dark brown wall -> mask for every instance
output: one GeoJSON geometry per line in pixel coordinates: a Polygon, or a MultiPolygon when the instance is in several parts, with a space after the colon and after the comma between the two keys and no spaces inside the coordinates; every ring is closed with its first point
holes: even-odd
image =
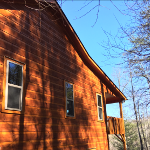
{"type": "Polygon", "coordinates": [[[53,18],[48,9],[40,12],[30,9],[22,5],[2,3],[0,3],[0,109],[1,111],[3,83],[3,69],[4,55],[20,61],[26,63],[26,79],[25,102],[25,109],[24,114],[20,115],[16,114],[9,114],[0,112],[0,144],[1,150],[8,150],[15,149],[24,150],[36,149],[71,150],[85,150],[89,148],[97,147],[98,150],[105,150],[108,148],[105,122],[98,122],[97,108],[96,93],[103,94],[102,91],[101,82],[84,63],[68,40],[60,26],[56,23],[57,18],[53,18]],[[75,105],[75,109],[76,119],[65,118],[64,82],[64,80],[74,83],[75,105]]]}

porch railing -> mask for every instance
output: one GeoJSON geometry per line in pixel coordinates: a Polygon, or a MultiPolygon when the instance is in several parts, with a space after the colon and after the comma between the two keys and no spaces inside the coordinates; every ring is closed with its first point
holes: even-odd
{"type": "Polygon", "coordinates": [[[125,134],[124,125],[124,120],[121,118],[119,118],[107,116],[107,130],[108,134],[125,134]]]}

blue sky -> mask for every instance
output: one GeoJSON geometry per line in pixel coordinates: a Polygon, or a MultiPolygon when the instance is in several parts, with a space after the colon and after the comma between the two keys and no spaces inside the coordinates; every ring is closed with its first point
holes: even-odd
{"type": "Polygon", "coordinates": [[[101,5],[102,5],[99,10],[98,20],[97,21],[95,25],[94,25],[96,18],[98,7],[93,10],[88,14],[81,18],[80,17],[86,13],[92,8],[98,4],[98,1],[94,1],[83,9],[80,9],[84,6],[91,1],[72,1],[68,0],[70,1],[65,1],[62,6],[62,8],[65,14],[76,32],[80,39],[83,44],[90,55],[94,60],[103,70],[107,75],[111,78],[111,77],[113,70],[113,63],[110,67],[110,65],[107,65],[106,67],[107,59],[102,55],[105,54],[105,50],[101,45],[108,41],[107,37],[104,32],[103,30],[104,30],[112,34],[112,35],[116,35],[120,26],[117,21],[118,19],[120,24],[124,26],[130,18],[126,15],[122,14],[119,10],[123,10],[126,9],[125,4],[123,1],[114,1],[112,2],[116,5],[115,6],[109,1],[101,1],[101,5]],[[101,62],[105,60],[105,63],[101,62]]]}
{"type": "MultiPolygon", "coordinates": [[[[86,1],[68,0],[63,3],[61,7],[70,22],[86,49],[89,54],[92,58],[101,68],[107,75],[110,79],[113,79],[112,74],[113,76],[114,72],[115,63],[119,63],[121,61],[121,57],[117,59],[109,59],[102,54],[105,54],[106,52],[105,48],[100,45],[104,45],[107,43],[108,39],[105,33],[103,32],[105,31],[109,33],[114,36],[117,34],[121,34],[119,29],[120,25],[125,26],[129,23],[130,19],[128,15],[125,14],[124,10],[128,9],[127,8],[124,1],[112,1],[112,2],[108,0],[106,1],[101,1],[101,5],[99,8],[98,19],[95,25],[94,24],[96,20],[98,10],[98,6],[89,13],[87,15],[86,13],[98,4],[97,0],[94,1],[88,5],[87,5],[90,1],[86,1]],[[82,17],[85,13],[86,15],[82,17]],[[84,7],[86,5],[88,6],[84,7]]],[[[120,105],[116,104],[115,105],[107,107],[107,114],[110,115],[118,117],[119,106],[120,105]]],[[[131,4],[129,3],[125,3],[129,5],[131,4]]]]}

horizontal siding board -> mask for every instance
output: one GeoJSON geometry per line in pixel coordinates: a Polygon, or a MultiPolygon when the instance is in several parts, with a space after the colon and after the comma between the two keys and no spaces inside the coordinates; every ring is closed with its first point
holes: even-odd
{"type": "Polygon", "coordinates": [[[54,109],[50,110],[46,109],[41,109],[43,108],[37,109],[39,108],[27,107],[26,105],[25,112],[24,113],[28,115],[32,115],[45,116],[45,115],[49,117],[55,117],[62,118],[66,115],[65,114],[63,107],[61,110],[57,109],[58,110],[54,109]]]}
{"type": "Polygon", "coordinates": [[[89,125],[85,124],[85,121],[67,121],[67,119],[64,120],[63,118],[59,120],[58,118],[54,118],[50,119],[47,117],[48,118],[43,118],[39,116],[36,117],[36,116],[25,116],[25,120],[24,124],[19,123],[15,123],[11,120],[16,119],[14,120],[21,119],[19,116],[17,119],[15,115],[15,117],[11,118],[8,117],[8,119],[4,116],[6,118],[1,118],[3,119],[1,123],[0,121],[1,128],[0,132],[9,132],[11,129],[13,133],[14,132],[19,132],[19,127],[17,130],[16,126],[21,126],[27,129],[23,131],[26,132],[37,132],[37,130],[31,131],[30,127],[38,127],[40,128],[41,126],[48,129],[48,130],[52,130],[49,132],[54,132],[53,129],[56,129],[55,132],[65,132],[86,133],[92,133],[92,136],[95,132],[95,135],[103,136],[106,135],[105,130],[106,132],[105,124],[101,125],[95,122],[91,122],[89,125]],[[62,129],[61,131],[61,127],[65,130],[63,131],[62,129]],[[37,119],[39,119],[40,117],[41,121],[37,119]],[[76,125],[77,123],[81,125],[76,125]],[[7,122],[8,120],[9,119],[9,122],[7,122]],[[34,117],[36,118],[34,119],[33,117],[34,117]],[[16,130],[13,129],[16,128],[16,130]],[[68,131],[66,130],[69,129],[68,131]],[[26,131],[29,130],[30,130],[30,131],[26,131]],[[86,132],[84,131],[87,130],[86,132]],[[33,120],[31,120],[32,118],[33,120]],[[74,122],[75,124],[73,124],[74,122]],[[7,128],[8,126],[8,130],[7,128]],[[73,129],[75,130],[72,130],[73,129]]]}
{"type": "Polygon", "coordinates": [[[65,108],[65,105],[64,100],[59,100],[58,103],[56,100],[55,104],[51,103],[44,102],[42,101],[34,100],[26,99],[25,104],[27,106],[33,107],[40,108],[52,109],[61,110],[65,108]],[[59,102],[61,101],[61,103],[59,102]]]}
{"type": "MultiPolygon", "coordinates": [[[[48,115],[46,116],[30,115],[25,114],[24,117],[19,115],[11,114],[7,114],[1,113],[0,116],[0,121],[1,123],[5,122],[10,123],[15,123],[13,122],[19,123],[19,122],[23,117],[24,119],[24,123],[29,124],[43,124],[43,122],[48,124],[63,125],[71,125],[69,126],[79,124],[82,126],[96,126],[100,128],[105,128],[105,123],[101,123],[94,120],[95,121],[93,121],[89,119],[88,121],[76,119],[76,120],[74,119],[70,120],[63,118],[65,117],[61,118],[55,117],[54,116],[50,117],[48,115]]],[[[104,132],[100,131],[100,133],[98,132],[94,132],[91,134],[96,134],[100,136],[102,136],[98,134],[107,134],[104,132]]],[[[72,131],[70,132],[75,132],[73,131],[72,131]]],[[[85,133],[87,133],[86,131],[85,133]]]]}
{"type": "MultiPolygon", "coordinates": [[[[62,73],[66,76],[71,76],[72,78],[76,78],[75,72],[73,75],[73,73],[68,71],[66,74],[66,70],[55,65],[51,63],[52,64],[47,63],[44,59],[44,65],[45,63],[46,67],[50,67],[52,70],[48,70],[50,71],[46,70],[49,71],[46,73],[51,73],[52,71],[53,70],[54,70],[58,72],[58,73],[62,73]]],[[[11,52],[5,50],[5,51],[2,49],[0,49],[1,54],[6,55],[11,57],[12,55],[9,54],[13,51],[11,49],[11,52]]],[[[33,61],[35,61],[39,63],[40,59],[35,57],[37,56],[29,55],[29,59],[33,61]],[[38,62],[37,60],[38,60],[39,60],[38,62]]],[[[84,78],[84,81],[85,79],[88,84],[88,80],[89,81],[91,80],[87,78],[86,80],[85,77],[84,75],[83,78],[82,78],[78,76],[78,80],[81,80],[81,82],[84,78]]],[[[22,60],[24,63],[25,59],[23,61],[23,57],[22,56],[22,60]]],[[[42,59],[41,61],[41,65],[43,63],[42,59]]],[[[14,54],[13,54],[14,56],[16,55],[14,54]]],[[[23,55],[21,54],[20,54],[21,56],[23,55]]],[[[41,72],[43,70],[42,68],[41,72]]]]}
{"type": "MultiPolygon", "coordinates": [[[[67,125],[72,126],[70,125],[80,124],[82,126],[96,126],[101,129],[102,129],[103,128],[102,132],[101,130],[99,132],[101,133],[99,133],[95,131],[95,133],[94,132],[91,134],[97,134],[95,135],[103,136],[100,134],[107,134],[103,131],[105,131],[105,124],[101,124],[97,122],[93,121],[91,121],[90,118],[88,122],[84,120],[78,120],[80,119],[76,120],[68,121],[67,119],[61,118],[57,118],[53,116],[54,117],[49,118],[49,116],[46,117],[42,116],[36,116],[26,115],[25,113],[24,119],[24,123],[30,125],[30,124],[34,125],[43,124],[43,123],[53,125],[67,125]]],[[[3,118],[1,118],[1,123],[6,122],[11,124],[14,123],[13,119],[17,121],[18,121],[23,118],[20,118],[20,116],[12,116],[14,115],[10,116],[7,115],[3,116],[3,118]]],[[[72,131],[70,132],[74,132],[76,131],[72,131]]],[[[56,132],[58,132],[57,130],[56,132]]],[[[60,130],[59,132],[61,132],[60,130]]],[[[85,133],[87,133],[86,131],[85,133]]]]}
{"type": "MultiPolygon", "coordinates": [[[[21,43],[20,45],[22,45],[21,43]]],[[[16,39],[15,38],[15,40],[16,40],[16,39]]],[[[30,43],[31,43],[31,42],[30,41],[30,43]]],[[[47,55],[46,54],[46,56],[47,56],[47,55]]]]}
{"type": "MultiPolygon", "coordinates": [[[[34,99],[29,98],[25,98],[25,105],[27,106],[39,108],[43,108],[50,109],[50,107],[55,107],[53,108],[59,107],[63,107],[63,108],[65,107],[64,103],[64,99],[58,99],[54,101],[54,103],[46,101],[43,101],[42,99],[42,101],[34,99]],[[62,105],[61,106],[57,106],[58,105],[62,105]],[[55,106],[53,105],[57,105],[55,106]]],[[[93,111],[92,112],[96,110],[97,110],[97,106],[94,106],[94,103],[92,107],[90,104],[88,104],[84,103],[84,104],[80,102],[75,102],[75,107],[80,108],[78,109],[83,109],[85,111],[91,111],[89,112],[93,111]]]]}
{"type": "MultiPolygon", "coordinates": [[[[8,10],[19,18],[21,17],[19,16],[23,16],[23,18],[29,18],[31,19],[30,24],[31,25],[33,25],[40,26],[39,15],[40,14],[36,11],[27,9],[24,6],[24,11],[20,11],[10,10],[8,10]],[[28,12],[30,13],[25,13],[28,12]]],[[[47,13],[46,12],[47,11],[43,11],[44,13],[41,14],[41,18],[44,18],[41,20],[45,20],[41,23],[42,27],[42,30],[43,28],[50,29],[48,30],[53,32],[53,34],[54,34],[62,40],[64,41],[65,40],[61,33],[60,32],[62,33],[60,29],[59,31],[58,27],[56,30],[55,23],[51,21],[52,17],[47,13]]],[[[15,7],[12,8],[15,9],[15,7]]],[[[45,33],[47,33],[46,30],[45,33]]],[[[26,21],[25,19],[24,21],[26,21]]],[[[41,31],[43,32],[43,30],[41,31]]]]}
{"type": "MultiPolygon", "coordinates": [[[[28,73],[30,77],[34,78],[34,76],[38,78],[41,78],[42,75],[42,79],[45,80],[52,80],[52,82],[56,83],[57,81],[55,80],[59,80],[58,81],[62,79],[62,80],[66,78],[67,76],[69,79],[69,76],[61,74],[63,73],[61,72],[62,73],[57,72],[54,70],[50,70],[46,67],[43,67],[43,69],[40,69],[45,72],[43,73],[40,72],[33,69],[35,68],[29,68],[29,74],[27,71],[27,75],[28,73]]],[[[75,86],[75,88],[88,89],[91,91],[91,89],[95,88],[100,91],[101,90],[100,86],[100,82],[97,83],[93,82],[89,81],[91,82],[85,82],[87,81],[88,80],[84,80],[85,81],[84,83],[83,80],[81,80],[77,80],[75,86]]],[[[37,66],[36,70],[37,69],[38,70],[38,64],[37,65],[35,64],[35,66],[37,66]]]]}
{"type": "MultiPolygon", "coordinates": [[[[51,35],[50,37],[47,38],[49,39],[54,36],[52,35],[55,33],[51,32],[53,33],[49,33],[48,32],[48,28],[46,28],[45,33],[48,33],[48,35],[48,36],[51,35]]],[[[21,23],[19,25],[18,22],[16,22],[19,26],[19,29],[21,25],[22,27],[22,24],[26,23],[27,24],[29,25],[29,24],[25,22],[23,23],[19,22],[21,23]]],[[[38,26],[34,27],[33,28],[33,29],[36,28],[36,32],[38,28],[36,27],[38,26]]],[[[29,35],[33,33],[35,33],[31,31],[30,34],[26,34],[29,35]]],[[[11,20],[7,20],[7,22],[13,21],[11,20]]],[[[33,19],[34,18],[30,18],[31,22],[33,19]]],[[[22,21],[22,19],[21,17],[19,21],[22,21]]],[[[30,25],[30,29],[33,27],[30,25]]],[[[58,37],[57,39],[57,44],[58,42],[58,37]]],[[[39,38],[39,35],[36,36],[39,38]]],[[[29,29],[27,29],[27,33],[28,31],[29,29]]],[[[42,30],[42,34],[43,34],[43,30],[42,30]]],[[[47,42],[52,43],[50,41],[47,42]]],[[[15,24],[14,20],[13,23],[15,24]]],[[[42,27],[40,30],[42,29],[43,29],[42,27]]],[[[41,36],[44,37],[44,35],[41,36]]],[[[6,22],[5,20],[4,22],[6,22]]],[[[42,41],[41,43],[43,43],[42,41]]],[[[36,22],[36,24],[37,24],[37,23],[36,22]]],[[[24,29],[24,28],[23,27],[23,29],[24,29]]],[[[33,36],[32,35],[32,37],[33,37],[33,36]]],[[[54,38],[53,37],[53,39],[54,39],[54,38]]]]}
{"type": "MultiPolygon", "coordinates": [[[[27,90],[34,92],[32,93],[36,92],[41,95],[43,94],[43,96],[46,95],[51,95],[56,94],[53,92],[59,93],[60,91],[60,95],[62,92],[64,95],[64,86],[60,86],[55,84],[49,83],[51,84],[47,87],[46,88],[44,84],[43,83],[43,87],[39,86],[35,84],[28,84],[28,81],[27,84],[27,90]]],[[[95,101],[95,96],[91,96],[91,94],[95,93],[96,96],[96,92],[92,90],[92,91],[85,90],[79,91],[78,92],[75,88],[74,90],[75,100],[76,98],[78,102],[78,99],[80,103],[81,102],[81,98],[87,99],[93,101],[95,101]],[[86,94],[84,93],[85,91],[86,93],[86,94]]]]}
{"type": "Polygon", "coordinates": [[[33,141],[44,140],[44,137],[46,141],[47,140],[53,141],[60,143],[57,141],[61,141],[64,142],[65,140],[66,145],[73,145],[71,144],[77,145],[77,143],[76,142],[78,142],[83,139],[88,139],[87,142],[92,143],[96,142],[101,141],[101,144],[105,139],[107,137],[91,137],[91,134],[77,133],[65,132],[67,133],[61,132],[48,132],[46,133],[42,132],[38,132],[38,134],[35,132],[28,132],[23,134],[23,133],[21,134],[13,132],[9,133],[5,132],[6,133],[0,133],[1,137],[0,135],[0,141],[3,142],[18,142],[20,137],[21,136],[24,142],[25,141],[35,140],[33,141]],[[77,141],[74,143],[73,141],[77,141]]]}
{"type": "MultiPolygon", "coordinates": [[[[43,150],[45,144],[45,147],[48,146],[47,149],[50,150],[54,150],[52,149],[58,150],[71,150],[69,149],[74,150],[84,150],[88,148],[91,148],[96,147],[96,144],[94,143],[81,142],[79,145],[79,143],[76,145],[67,145],[59,146],[57,143],[55,147],[54,145],[53,148],[49,147],[52,146],[47,142],[45,143],[41,141],[35,142],[37,141],[33,141],[29,142],[25,142],[18,144],[20,143],[11,143],[13,144],[8,143],[7,145],[2,145],[2,148],[6,150],[19,149],[20,149],[21,146],[22,150],[27,150],[36,149],[38,145],[38,150],[43,150]]],[[[107,150],[107,148],[103,149],[101,150],[107,150]]],[[[55,145],[55,144],[56,143],[52,144],[55,145]]]]}
{"type": "MultiPolygon", "coordinates": [[[[36,86],[38,88],[47,89],[45,88],[50,89],[54,89],[54,88],[58,91],[62,91],[64,90],[64,86],[63,84],[64,80],[61,80],[57,78],[56,77],[54,81],[53,79],[55,78],[52,77],[51,79],[51,76],[49,80],[47,77],[47,80],[42,80],[41,78],[37,78],[33,76],[30,76],[30,80],[27,76],[27,81],[26,86],[27,84],[27,89],[31,90],[32,88],[32,86],[36,86]],[[55,80],[56,80],[58,81],[55,82],[55,80]]],[[[84,88],[75,86],[74,89],[75,92],[79,93],[83,93],[86,92],[88,96],[89,95],[92,93],[96,93],[98,90],[100,94],[101,92],[101,90],[100,90],[95,87],[93,88],[92,86],[89,90],[87,85],[87,88],[84,88]]],[[[74,83],[79,85],[80,83],[81,82],[76,82],[74,83]]],[[[76,94],[78,95],[80,94],[76,94]]],[[[85,85],[86,87],[86,84],[85,85]]],[[[84,99],[84,96],[83,97],[84,99]]]]}
{"type": "Polygon", "coordinates": [[[48,95],[45,93],[41,93],[33,91],[26,90],[26,94],[25,92],[27,98],[37,99],[38,100],[42,100],[43,98],[43,101],[47,101],[51,102],[55,100],[52,98],[58,99],[56,98],[62,99],[63,96],[64,98],[64,92],[53,90],[55,89],[51,89],[50,94],[48,95]]]}
{"type": "Polygon", "coordinates": [[[29,90],[41,93],[49,95],[53,95],[51,93],[51,91],[55,89],[57,91],[62,91],[63,92],[64,91],[64,87],[56,84],[51,83],[47,86],[46,87],[44,83],[42,84],[43,86],[42,87],[36,84],[28,84],[28,82],[26,83],[27,87],[27,90],[29,90]]]}
{"type": "MultiPolygon", "coordinates": [[[[54,103],[52,102],[56,103],[58,101],[59,104],[62,100],[64,102],[63,96],[64,98],[64,92],[62,91],[57,91],[53,89],[49,90],[51,91],[47,91],[50,93],[48,94],[45,92],[35,92],[35,89],[34,91],[28,90],[27,90],[25,94],[26,98],[30,98],[32,99],[39,100],[43,99],[43,102],[54,103]]],[[[95,98],[90,97],[90,95],[87,96],[82,93],[76,92],[75,93],[75,99],[76,103],[80,103],[81,107],[85,104],[86,107],[87,103],[89,105],[91,105],[91,109],[94,109],[92,108],[96,109],[97,105],[96,100],[95,102],[95,98]]]]}
{"type": "Polygon", "coordinates": [[[26,124],[26,122],[23,126],[23,124],[7,123],[4,122],[0,124],[1,125],[0,132],[19,132],[21,127],[22,129],[23,127],[23,131],[26,132],[71,132],[71,131],[80,133],[81,132],[106,132],[106,131],[105,127],[101,127],[101,128],[98,126],[85,126],[73,125],[75,126],[71,125],[63,125],[62,123],[62,125],[40,124],[26,124]]]}
{"type": "Polygon", "coordinates": [[[41,100],[46,102],[46,101],[50,103],[55,103],[55,101],[61,102],[62,100],[63,95],[64,97],[64,93],[62,93],[62,94],[58,92],[59,93],[55,92],[56,93],[55,96],[53,92],[52,95],[45,95],[38,93],[37,93],[30,91],[26,91],[25,95],[26,93],[26,98],[36,99],[37,100],[41,100]]]}
{"type": "MultiPolygon", "coordinates": [[[[64,83],[63,79],[65,78],[63,75],[62,79],[59,78],[60,74],[59,73],[57,77],[56,74],[57,76],[57,72],[55,75],[51,76],[47,74],[43,73],[40,72],[33,69],[34,68],[28,68],[30,69],[29,73],[30,73],[29,75],[27,70],[27,82],[30,82],[26,84],[28,85],[31,81],[31,83],[35,83],[39,85],[40,86],[42,86],[43,83],[45,87],[48,87],[52,81],[52,84],[56,84],[62,86],[63,86],[63,81],[64,83]],[[42,80],[41,78],[42,75],[42,80]]],[[[89,85],[86,84],[88,83],[76,82],[75,86],[75,90],[81,90],[79,91],[87,90],[91,91],[92,88],[92,91],[97,90],[99,90],[100,93],[100,87],[97,85],[96,84],[91,86],[89,85]]],[[[3,76],[4,75],[0,75],[0,82],[4,81],[3,80],[3,76]]],[[[1,73],[3,74],[3,67],[4,66],[0,65],[1,73]]]]}
{"type": "MultiPolygon", "coordinates": [[[[52,107],[54,105],[50,106],[47,106],[51,108],[50,109],[46,108],[42,108],[28,107],[26,105],[25,111],[24,113],[28,115],[37,115],[42,116],[46,115],[50,117],[58,117],[62,118],[66,115],[64,114],[65,112],[64,108],[65,110],[65,108],[60,105],[61,106],[55,106],[54,108],[52,107]]],[[[84,110],[81,108],[75,108],[76,116],[76,118],[83,120],[97,120],[97,113],[93,113],[96,111],[90,111],[84,110]]]]}
{"type": "MultiPolygon", "coordinates": [[[[47,132],[46,135],[47,133],[49,137],[48,138],[52,140],[53,139],[57,139],[59,140],[67,138],[89,138],[89,137],[97,139],[97,140],[102,142],[103,140],[104,139],[105,139],[107,135],[103,134],[101,133],[103,132],[98,132],[98,134],[95,132],[85,132],[87,133],[83,132],[47,132]],[[93,134],[94,133],[96,134],[93,134]]],[[[38,132],[39,133],[37,134],[37,132],[24,132],[20,133],[21,132],[16,132],[12,131],[14,132],[0,132],[1,137],[0,139],[1,142],[3,139],[3,142],[8,142],[10,141],[5,141],[2,137],[5,137],[6,140],[8,134],[9,137],[9,134],[13,136],[14,135],[25,135],[29,136],[30,134],[34,135],[36,135],[34,134],[39,135],[46,133],[44,132],[38,132]]]]}
{"type": "MultiPolygon", "coordinates": [[[[13,35],[15,35],[14,32],[13,35]]],[[[39,44],[38,48],[40,46],[39,44]]],[[[31,38],[30,40],[32,40],[31,38]]],[[[22,41],[24,41],[23,39],[22,41]]],[[[17,33],[17,35],[18,35],[18,34],[17,33]]],[[[19,35],[20,37],[20,34],[19,35]]],[[[33,38],[33,37],[32,36],[32,38],[33,38]]],[[[16,39],[15,38],[15,40],[16,40],[16,39]]],[[[35,40],[34,39],[34,41],[35,41],[35,40]]],[[[31,42],[30,41],[30,43],[31,43],[31,42]]],[[[43,49],[43,48],[42,47],[42,49],[43,49]]],[[[63,54],[64,56],[64,53],[63,54]]],[[[47,55],[46,54],[46,56],[47,56],[47,55]]]]}

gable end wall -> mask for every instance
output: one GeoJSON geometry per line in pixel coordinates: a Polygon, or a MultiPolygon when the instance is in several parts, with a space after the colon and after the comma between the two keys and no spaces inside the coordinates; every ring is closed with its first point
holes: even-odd
{"type": "MultiPolygon", "coordinates": [[[[108,145],[105,121],[101,122],[98,121],[97,108],[96,93],[102,94],[104,99],[104,95],[102,87],[102,83],[84,63],[69,41],[61,28],[52,16],[48,9],[40,12],[28,8],[23,5],[0,3],[0,91],[0,144],[1,150],[21,149],[24,150],[38,149],[71,150],[83,150],[95,147],[99,150],[108,150],[108,145]],[[22,115],[16,114],[10,114],[1,112],[1,108],[3,96],[3,84],[4,62],[4,56],[10,57],[26,64],[26,78],[25,101],[25,110],[22,115]],[[65,118],[64,80],[74,84],[75,106],[75,119],[65,118]]],[[[104,109],[105,107],[105,99],[104,101],[104,109]]]]}

